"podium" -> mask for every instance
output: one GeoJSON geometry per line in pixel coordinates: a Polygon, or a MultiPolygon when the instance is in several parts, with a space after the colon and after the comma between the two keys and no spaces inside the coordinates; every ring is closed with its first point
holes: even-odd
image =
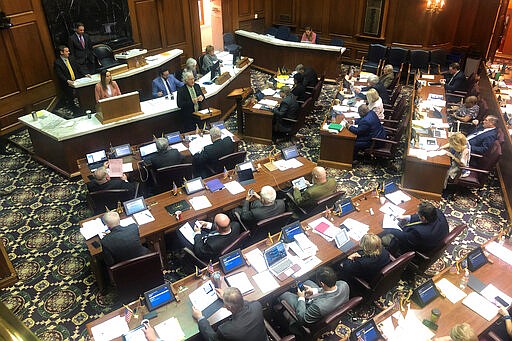
{"type": "Polygon", "coordinates": [[[124,119],[142,114],[140,103],[139,93],[136,91],[125,94],[100,100],[99,101],[96,107],[96,115],[99,121],[103,124],[114,122],[124,119]]]}
{"type": "Polygon", "coordinates": [[[237,121],[239,135],[244,133],[243,114],[242,102],[247,98],[253,93],[253,91],[251,87],[246,87],[248,88],[241,88],[235,89],[228,94],[227,97],[235,99],[236,103],[237,121]]]}
{"type": "Polygon", "coordinates": [[[221,110],[214,108],[209,107],[211,108],[204,109],[197,112],[193,112],[194,116],[201,121],[206,121],[207,125],[208,124],[215,118],[216,119],[220,117],[221,115],[221,110]]]}

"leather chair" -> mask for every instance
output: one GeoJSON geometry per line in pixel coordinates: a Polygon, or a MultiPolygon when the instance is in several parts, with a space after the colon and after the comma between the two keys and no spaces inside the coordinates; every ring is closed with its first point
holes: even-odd
{"type": "Polygon", "coordinates": [[[207,74],[209,71],[204,69],[203,67],[203,63],[205,56],[205,54],[203,54],[199,56],[198,61],[198,69],[200,74],[203,75],[207,74]]]}
{"type": "Polygon", "coordinates": [[[387,63],[391,64],[393,67],[393,71],[402,73],[401,72],[403,68],[403,66],[406,62],[408,57],[409,51],[409,50],[400,47],[396,47],[392,46],[394,47],[390,47],[388,52],[387,59],[387,63]]]}
{"type": "Polygon", "coordinates": [[[345,191],[339,191],[327,195],[319,199],[312,205],[308,207],[301,207],[296,204],[294,200],[293,196],[290,192],[286,193],[289,200],[295,207],[295,212],[299,215],[299,219],[302,220],[306,219],[325,210],[326,207],[333,207],[335,203],[341,196],[345,194],[345,191]]]}
{"type": "Polygon", "coordinates": [[[227,51],[231,54],[236,54],[241,48],[241,46],[236,44],[236,42],[234,34],[230,32],[228,32],[223,34],[224,51],[227,51]]]}
{"type": "Polygon", "coordinates": [[[113,50],[107,45],[103,44],[93,45],[93,53],[97,60],[100,66],[97,70],[99,72],[114,66],[121,65],[122,63],[117,61],[114,57],[113,50]]]}
{"type": "Polygon", "coordinates": [[[379,74],[380,70],[383,65],[388,50],[387,46],[379,44],[370,44],[369,47],[366,59],[363,57],[361,61],[361,65],[360,69],[364,71],[370,72],[375,74],[379,74]]]}
{"type": "Polygon", "coordinates": [[[392,133],[393,128],[385,128],[388,133],[388,137],[385,139],[376,138],[372,138],[372,145],[368,148],[363,151],[365,154],[384,159],[389,161],[396,155],[399,144],[407,123],[407,119],[403,119],[397,130],[392,133]]]}
{"type": "Polygon", "coordinates": [[[290,27],[286,26],[279,26],[277,30],[276,35],[275,37],[282,40],[288,40],[290,33],[290,27]]]}
{"type": "Polygon", "coordinates": [[[290,33],[287,40],[293,42],[300,42],[300,38],[299,37],[297,34],[290,33]]]}
{"type": "Polygon", "coordinates": [[[269,27],[265,32],[265,34],[270,35],[275,37],[276,36],[278,31],[277,28],[273,27],[269,27]]]}
{"type": "Polygon", "coordinates": [[[118,202],[122,202],[136,198],[138,194],[139,183],[135,183],[135,190],[131,191],[127,189],[122,189],[102,190],[94,192],[89,192],[87,196],[87,200],[90,208],[94,213],[94,215],[100,214],[106,212],[106,208],[113,210],[117,208],[118,202]]]}
{"type": "Polygon", "coordinates": [[[292,341],[296,340],[295,336],[293,335],[288,335],[284,337],[281,337],[266,319],[264,319],[264,322],[267,334],[269,341],[292,341]]]}
{"type": "Polygon", "coordinates": [[[218,159],[216,163],[205,165],[212,174],[218,174],[223,172],[225,166],[226,170],[233,170],[237,164],[243,162],[246,156],[246,151],[242,151],[238,152],[235,152],[224,156],[218,159]]]}
{"type": "Polygon", "coordinates": [[[154,252],[136,258],[118,263],[108,268],[109,275],[112,282],[117,288],[121,302],[130,302],[136,299],[146,291],[158,286],[164,283],[164,278],[161,266],[160,256],[158,252],[154,252]]]}
{"type": "Polygon", "coordinates": [[[430,54],[430,72],[432,73],[437,72],[437,74],[442,74],[447,72],[448,70],[447,51],[443,49],[439,49],[435,50],[432,50],[430,54]]]}
{"type": "Polygon", "coordinates": [[[338,46],[343,47],[344,45],[344,41],[342,39],[336,38],[332,38],[329,44],[334,46],[338,46]]]}
{"type": "Polygon", "coordinates": [[[356,291],[362,295],[369,303],[374,301],[397,285],[402,275],[410,262],[411,262],[415,255],[415,251],[410,251],[393,260],[387,265],[380,270],[370,282],[368,282],[363,279],[358,277],[354,277],[354,283],[357,283],[356,291]]]}
{"type": "MultiPolygon", "coordinates": [[[[363,298],[359,296],[352,298],[345,303],[340,306],[317,322],[313,324],[305,326],[301,326],[302,332],[307,340],[317,340],[322,334],[335,328],[339,322],[342,316],[350,310],[355,308],[362,302],[363,298]]],[[[295,321],[298,321],[294,308],[285,301],[284,300],[280,302],[286,310],[295,321]]]]}
{"type": "Polygon", "coordinates": [[[429,267],[440,258],[446,249],[455,239],[467,226],[464,224],[460,224],[453,229],[441,242],[438,248],[433,249],[428,252],[416,252],[415,256],[411,263],[417,273],[424,274],[429,267]]]}
{"type": "Polygon", "coordinates": [[[288,224],[292,217],[293,213],[291,212],[285,212],[259,221],[253,226],[247,226],[243,223],[241,218],[237,211],[234,214],[244,230],[251,231],[251,236],[250,240],[252,244],[256,243],[264,239],[268,236],[268,232],[272,235],[277,233],[281,231],[281,228],[288,224]]]}
{"type": "Polygon", "coordinates": [[[429,63],[430,59],[430,51],[420,50],[410,50],[410,62],[408,68],[408,75],[406,84],[408,84],[410,75],[415,75],[418,70],[423,73],[430,73],[430,67],[429,63]]]}
{"type": "Polygon", "coordinates": [[[155,194],[164,192],[170,190],[173,186],[173,181],[177,187],[181,187],[184,183],[184,179],[193,179],[193,166],[190,162],[186,164],[181,164],[163,167],[155,170],[151,169],[155,190],[155,194]]]}
{"type": "Polygon", "coordinates": [[[292,139],[305,124],[305,118],[310,114],[313,109],[313,100],[311,96],[302,104],[299,110],[299,114],[296,120],[289,118],[281,118],[282,123],[288,126],[292,127],[291,131],[285,133],[285,138],[292,139]]]}

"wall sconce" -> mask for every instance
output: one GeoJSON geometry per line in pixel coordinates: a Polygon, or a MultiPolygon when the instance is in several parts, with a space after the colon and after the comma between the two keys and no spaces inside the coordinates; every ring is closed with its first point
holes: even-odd
{"type": "Polygon", "coordinates": [[[443,10],[443,9],[445,5],[445,1],[443,0],[428,0],[427,3],[426,9],[427,13],[432,14],[436,14],[443,10]]]}

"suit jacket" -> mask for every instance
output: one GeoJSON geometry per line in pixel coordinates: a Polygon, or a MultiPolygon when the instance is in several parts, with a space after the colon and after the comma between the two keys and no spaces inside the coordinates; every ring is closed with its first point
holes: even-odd
{"type": "Polygon", "coordinates": [[[240,234],[240,225],[236,222],[231,222],[231,232],[226,235],[220,235],[216,230],[208,233],[196,234],[194,238],[194,243],[193,250],[195,255],[202,260],[207,262],[211,260],[215,262],[220,255],[221,251],[237,238],[240,234]]]}
{"type": "Polygon", "coordinates": [[[370,283],[379,271],[385,266],[390,263],[390,256],[388,251],[383,248],[381,254],[377,256],[372,256],[364,255],[353,260],[346,259],[342,264],[343,265],[342,270],[343,278],[348,278],[359,277],[370,283]]]}
{"type": "Polygon", "coordinates": [[[357,135],[356,142],[368,143],[372,141],[372,138],[385,138],[386,134],[384,129],[378,117],[374,111],[370,110],[364,117],[354,120],[357,127],[353,125],[348,128],[353,133],[357,135]]]}
{"type": "Polygon", "coordinates": [[[443,212],[436,208],[437,214],[437,219],[432,223],[422,223],[418,215],[416,214],[412,215],[410,221],[402,230],[392,229],[384,229],[385,233],[392,233],[398,240],[401,253],[411,251],[426,252],[438,247],[441,241],[449,232],[449,227],[443,212]]]}
{"type": "Polygon", "coordinates": [[[296,120],[298,118],[299,110],[299,105],[294,96],[290,94],[283,99],[278,107],[274,108],[273,110],[275,121],[275,130],[281,132],[289,132],[293,125],[287,122],[282,121],[282,118],[288,118],[296,120]]]}
{"type": "MultiPolygon", "coordinates": [[[[497,138],[497,129],[495,128],[479,134],[472,138],[468,140],[471,146],[471,152],[473,153],[482,155],[485,154],[492,145],[497,138]]],[[[481,126],[480,129],[484,129],[481,126]]]]}
{"type": "MultiPolygon", "coordinates": [[[[185,84],[184,86],[178,88],[177,97],[177,106],[182,110],[182,115],[191,115],[194,111],[194,104],[190,95],[188,88],[185,84]]],[[[203,95],[202,91],[199,85],[195,83],[194,85],[194,89],[197,96],[203,95]]],[[[199,108],[201,108],[201,102],[199,102],[199,108]]]]}
{"type": "Polygon", "coordinates": [[[156,170],[164,167],[176,165],[182,163],[183,157],[179,151],[175,149],[171,148],[162,152],[158,152],[150,155],[146,160],[151,164],[153,169],[156,170]]]}
{"type": "MultiPolygon", "coordinates": [[[[59,55],[54,62],[54,70],[60,83],[65,86],[68,86],[67,80],[71,80],[71,75],[66,65],[59,55]]],[[[81,71],[78,65],[73,59],[69,58],[69,61],[75,75],[75,79],[81,78],[85,76],[81,71]]]]}
{"type": "Polygon", "coordinates": [[[302,207],[307,207],[315,204],[316,200],[321,198],[336,191],[337,184],[335,178],[328,178],[326,182],[322,184],[315,184],[309,187],[302,192],[297,189],[294,189],[293,195],[295,203],[302,207]]]}
{"type": "MultiPolygon", "coordinates": [[[[388,92],[386,88],[383,84],[379,82],[373,86],[362,87],[361,91],[368,91],[368,90],[373,88],[374,89],[378,92],[379,96],[382,100],[384,104],[389,104],[390,102],[390,97],[388,92]]],[[[365,95],[361,98],[366,99],[365,95]]]]}
{"type": "Polygon", "coordinates": [[[94,64],[94,56],[92,50],[93,45],[91,40],[88,34],[84,33],[83,35],[85,46],[84,48],[81,43],[76,33],[73,33],[68,40],[68,47],[70,51],[71,55],[79,65],[85,65],[89,63],[94,64]]]}
{"type": "Polygon", "coordinates": [[[245,301],[243,307],[240,311],[233,315],[226,321],[219,326],[216,332],[213,329],[206,318],[204,318],[198,321],[198,326],[201,334],[205,340],[212,341],[219,341],[223,340],[228,341],[264,341],[268,340],[264,323],[263,313],[261,304],[257,301],[253,301],[249,302],[245,301]]]}
{"type": "Polygon", "coordinates": [[[112,94],[110,97],[107,90],[103,89],[101,83],[97,83],[95,86],[95,97],[97,103],[100,99],[104,99],[107,98],[121,95],[121,92],[116,82],[115,81],[111,81],[111,88],[112,94]]]}
{"type": "Polygon", "coordinates": [[[347,283],[343,281],[336,281],[337,291],[330,293],[319,293],[319,295],[311,299],[309,299],[307,303],[303,300],[299,300],[296,306],[296,314],[299,324],[312,324],[317,322],[347,301],[349,298],[349,287],[347,283]]]}
{"type": "Polygon", "coordinates": [[[383,85],[386,89],[389,88],[395,77],[393,72],[384,75],[379,78],[379,83],[383,85]]]}
{"type": "Polygon", "coordinates": [[[456,74],[447,77],[445,85],[445,90],[453,92],[454,91],[465,91],[467,86],[466,82],[466,78],[464,74],[460,69],[456,74]]]}
{"type": "MultiPolygon", "coordinates": [[[[164,80],[160,76],[152,80],[152,96],[155,98],[159,97],[157,92],[162,92],[164,97],[167,93],[166,87],[164,83],[164,80]]],[[[175,78],[175,76],[171,74],[170,73],[167,80],[168,82],[171,93],[177,91],[177,88],[183,87],[184,83],[175,78]]]]}
{"type": "Polygon", "coordinates": [[[245,200],[241,211],[240,216],[243,222],[253,228],[258,221],[275,216],[279,214],[284,213],[286,209],[284,200],[280,199],[276,199],[272,205],[264,206],[259,199],[252,202],[245,200]]]}
{"type": "Polygon", "coordinates": [[[123,261],[135,258],[149,253],[149,250],[145,247],[141,245],[138,225],[134,224],[129,225],[124,227],[120,226],[113,227],[110,231],[101,241],[103,252],[105,262],[107,266],[110,266],[123,261]]]}
{"type": "Polygon", "coordinates": [[[234,144],[230,137],[224,137],[213,142],[213,144],[205,146],[202,152],[198,153],[193,156],[193,162],[196,167],[201,167],[206,168],[205,166],[208,164],[212,165],[212,168],[219,170],[218,160],[219,158],[234,152],[235,145],[234,144]]]}
{"type": "Polygon", "coordinates": [[[304,79],[303,83],[305,87],[313,87],[317,84],[318,80],[318,78],[317,74],[314,69],[313,69],[310,67],[304,67],[304,74],[303,72],[304,79]]]}
{"type": "Polygon", "coordinates": [[[126,189],[127,189],[133,192],[135,190],[135,186],[134,183],[127,182],[121,179],[117,178],[111,178],[110,180],[100,185],[97,181],[93,180],[86,184],[89,192],[94,192],[102,190],[126,189]]]}
{"type": "Polygon", "coordinates": [[[306,90],[303,84],[296,84],[292,90],[292,94],[296,96],[297,101],[305,101],[308,97],[307,93],[306,95],[306,90]]]}

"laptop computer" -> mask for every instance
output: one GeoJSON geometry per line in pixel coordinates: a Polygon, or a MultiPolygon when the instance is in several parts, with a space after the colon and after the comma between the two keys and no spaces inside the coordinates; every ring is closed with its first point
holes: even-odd
{"type": "Polygon", "coordinates": [[[431,302],[435,299],[440,296],[440,294],[432,279],[430,279],[424,283],[414,290],[411,299],[422,308],[431,302]]]}
{"type": "Polygon", "coordinates": [[[350,237],[348,236],[347,231],[346,229],[341,229],[341,232],[334,237],[337,248],[341,250],[342,252],[347,253],[355,246],[355,243],[351,241],[350,237]]]}
{"type": "Polygon", "coordinates": [[[108,160],[106,154],[105,150],[101,150],[92,153],[86,154],[86,159],[91,172],[93,172],[100,167],[102,167],[107,160],[108,160]]]}
{"type": "Polygon", "coordinates": [[[236,165],[236,169],[239,170],[251,169],[254,172],[256,170],[252,161],[248,160],[246,161],[245,161],[236,165]]]}
{"type": "Polygon", "coordinates": [[[394,182],[390,182],[390,183],[384,185],[384,194],[386,195],[392,193],[393,193],[399,190],[399,187],[394,182]]]}
{"type": "Polygon", "coordinates": [[[145,301],[148,311],[152,311],[157,309],[175,300],[175,297],[168,282],[157,287],[147,291],[144,293],[145,301]]]}
{"type": "Polygon", "coordinates": [[[467,260],[467,266],[470,271],[473,272],[475,271],[487,263],[488,263],[488,260],[483,251],[481,247],[477,247],[477,248],[473,250],[468,254],[466,258],[467,260]]]}
{"type": "Polygon", "coordinates": [[[245,265],[245,261],[241,251],[240,249],[237,249],[223,256],[219,257],[219,264],[224,274],[227,274],[245,265]]]}
{"type": "Polygon", "coordinates": [[[248,169],[238,170],[237,169],[237,174],[238,182],[242,185],[246,185],[252,183],[256,182],[255,181],[253,174],[253,170],[249,168],[248,169]]]}
{"type": "Polygon", "coordinates": [[[297,220],[281,228],[282,233],[281,235],[284,243],[289,243],[294,241],[294,236],[304,232],[301,225],[299,220],[297,220]]]}
{"type": "Polygon", "coordinates": [[[216,127],[222,130],[223,129],[225,129],[225,126],[224,121],[221,120],[221,121],[212,122],[210,125],[212,127],[216,127]]]}
{"type": "Polygon", "coordinates": [[[141,196],[127,201],[123,202],[124,209],[127,216],[129,216],[147,209],[147,206],[144,200],[144,197],[141,196]]]}
{"type": "Polygon", "coordinates": [[[289,277],[291,275],[299,270],[301,267],[295,264],[289,259],[283,242],[279,241],[270,247],[265,250],[263,255],[267,266],[270,272],[277,278],[282,281],[289,277]]]}
{"type": "Polygon", "coordinates": [[[125,156],[133,154],[131,149],[130,144],[124,144],[118,146],[112,147],[112,154],[114,158],[121,158],[125,156]]]}
{"type": "Polygon", "coordinates": [[[143,159],[152,154],[156,153],[157,151],[156,142],[153,142],[148,144],[140,146],[139,149],[140,155],[143,159]]]}
{"type": "Polygon", "coordinates": [[[185,182],[184,186],[187,194],[192,194],[196,192],[200,191],[204,189],[204,185],[201,177],[197,177],[197,178],[192,179],[185,182]]]}
{"type": "Polygon", "coordinates": [[[165,135],[165,137],[170,145],[182,142],[180,131],[176,131],[176,132],[169,133],[165,135]]]}
{"type": "Polygon", "coordinates": [[[307,188],[307,183],[306,185],[305,179],[304,177],[300,177],[302,178],[295,179],[291,181],[293,187],[296,187],[301,191],[307,188]]]}
{"type": "Polygon", "coordinates": [[[258,101],[262,100],[265,96],[260,90],[257,90],[254,95],[257,100],[258,101]]]}
{"type": "Polygon", "coordinates": [[[297,148],[294,144],[293,146],[287,147],[282,149],[281,152],[282,150],[283,159],[286,160],[298,157],[299,155],[297,148]]]}
{"type": "Polygon", "coordinates": [[[372,318],[362,325],[357,328],[353,330],[350,336],[350,341],[360,341],[358,340],[367,341],[379,341],[384,339],[381,333],[377,327],[374,320],[372,318]]]}

